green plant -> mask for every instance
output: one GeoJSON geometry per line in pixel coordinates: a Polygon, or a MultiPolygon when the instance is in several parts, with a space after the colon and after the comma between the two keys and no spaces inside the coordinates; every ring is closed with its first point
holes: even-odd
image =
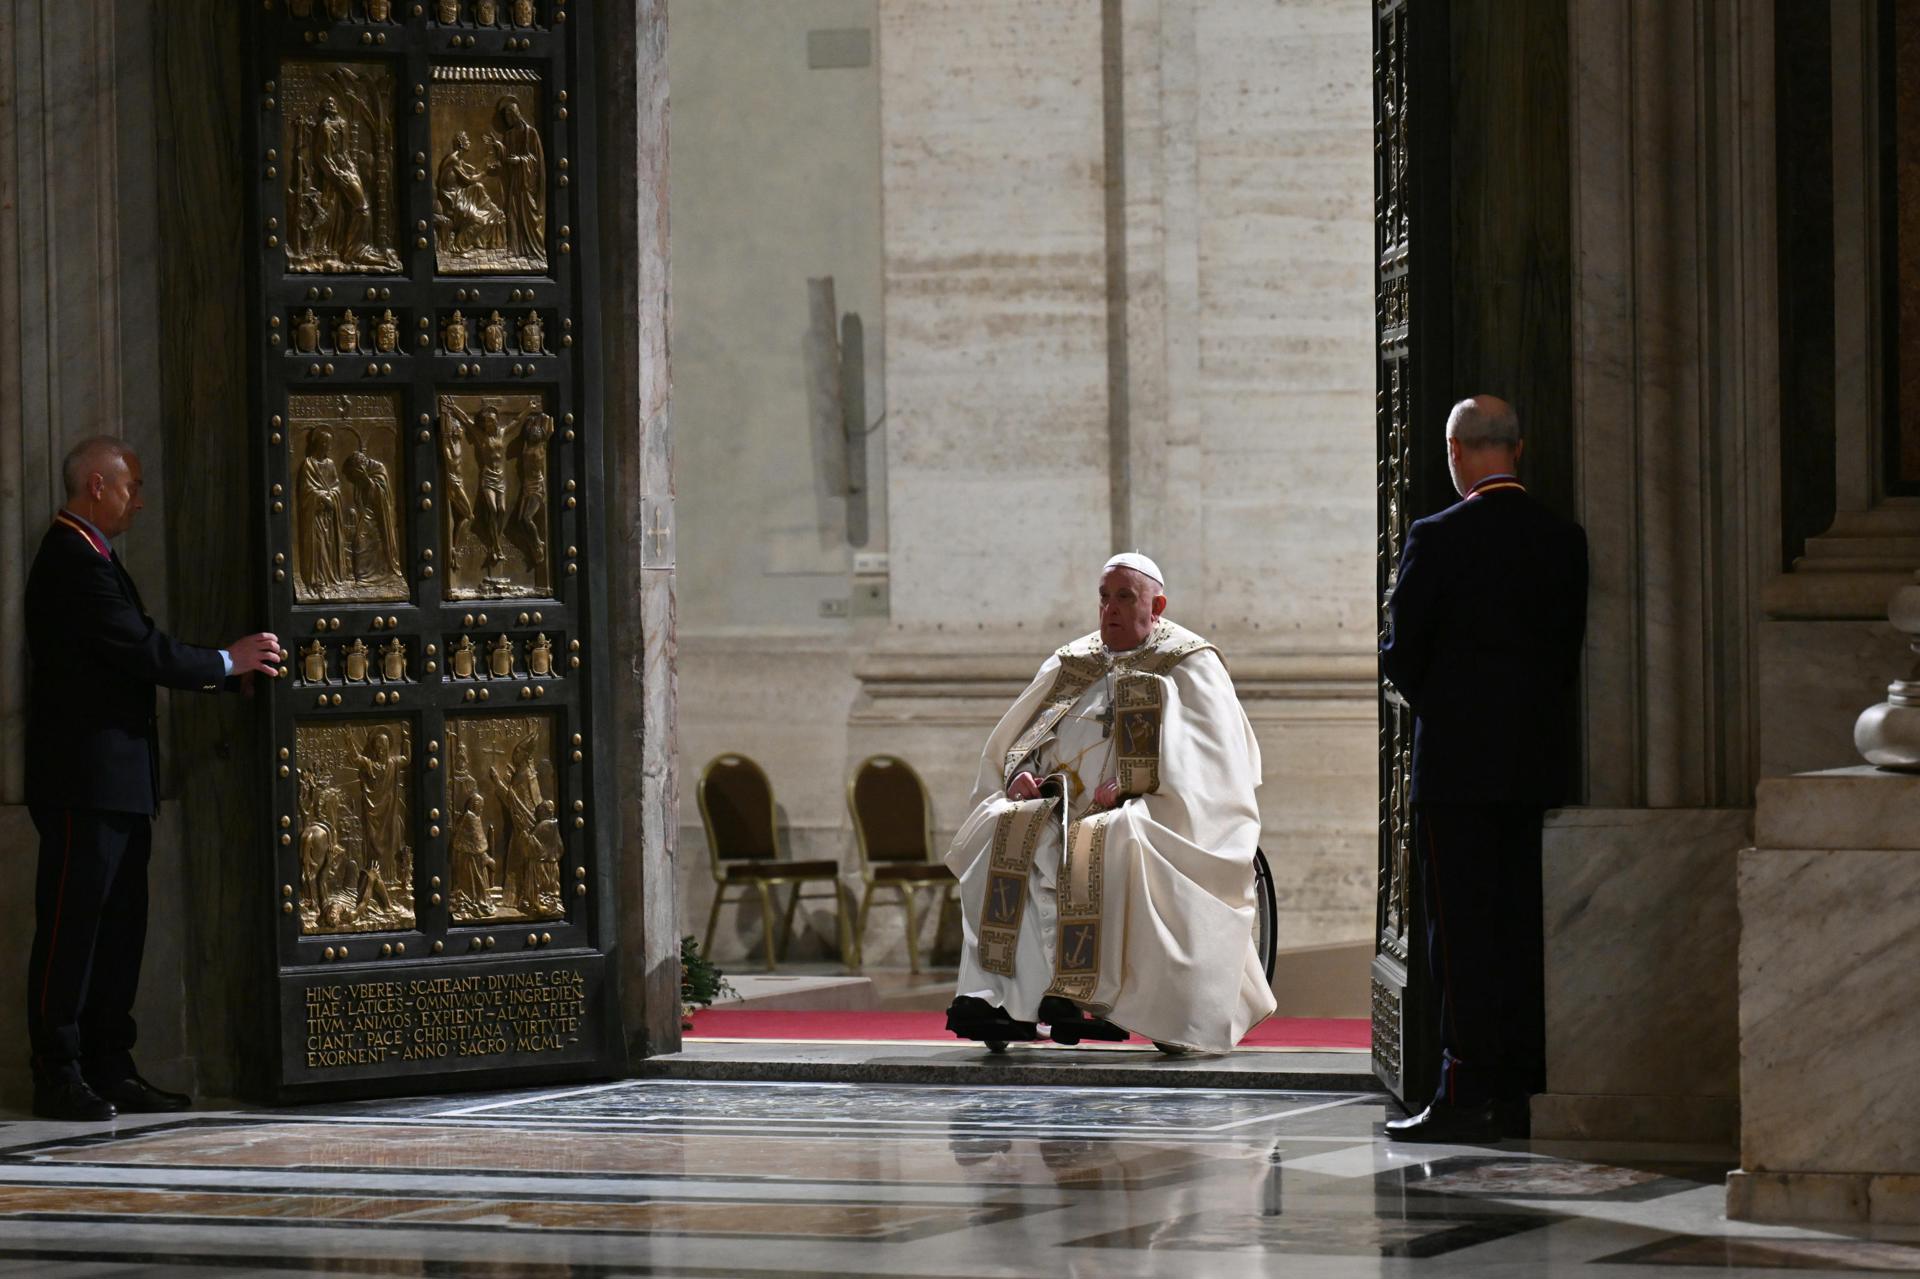
{"type": "Polygon", "coordinates": [[[681,996],[683,1007],[683,1020],[690,1019],[695,1011],[710,1005],[719,997],[736,993],[721,970],[702,954],[699,942],[693,934],[683,936],[681,947],[681,996]]]}

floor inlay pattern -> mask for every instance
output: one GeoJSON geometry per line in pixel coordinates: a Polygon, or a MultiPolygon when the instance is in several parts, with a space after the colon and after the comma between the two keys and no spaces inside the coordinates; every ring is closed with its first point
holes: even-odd
{"type": "Polygon", "coordinates": [[[646,1080],[579,1088],[251,1112],[207,1112],[91,1126],[13,1122],[0,1135],[0,1276],[339,1275],[723,1279],[1098,1275],[1105,1279],[1442,1274],[1510,1279],[1709,1270],[1722,1275],[1920,1271],[1920,1229],[1865,1231],[1753,1226],[1724,1220],[1724,1165],[1531,1151],[1526,1145],[1398,1147],[1380,1137],[1388,1106],[1379,1095],[1176,1089],[964,1088],[646,1080]]]}

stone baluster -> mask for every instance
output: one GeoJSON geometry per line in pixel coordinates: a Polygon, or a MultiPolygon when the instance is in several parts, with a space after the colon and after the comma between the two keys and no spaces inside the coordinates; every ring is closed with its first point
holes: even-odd
{"type": "Polygon", "coordinates": [[[1894,680],[1888,687],[1888,700],[1865,710],[1855,723],[1854,738],[1856,747],[1869,763],[1888,770],[1920,772],[1920,572],[1916,572],[1914,580],[1897,591],[1888,605],[1888,616],[1895,628],[1910,637],[1915,662],[1904,678],[1894,680]]]}

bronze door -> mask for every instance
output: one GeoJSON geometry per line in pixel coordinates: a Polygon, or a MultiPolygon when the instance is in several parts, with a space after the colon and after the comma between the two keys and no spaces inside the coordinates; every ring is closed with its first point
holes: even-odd
{"type": "MultiPolygon", "coordinates": [[[[1374,97],[1376,144],[1376,276],[1378,516],[1377,577],[1381,637],[1406,528],[1440,491],[1444,461],[1439,445],[1450,396],[1448,16],[1447,0],[1384,0],[1374,6],[1374,97]]],[[[1411,712],[1382,677],[1380,684],[1380,821],[1376,945],[1371,976],[1374,1069],[1390,1092],[1417,1110],[1431,1095],[1437,1075],[1437,1011],[1426,965],[1424,904],[1412,844],[1412,817],[1409,800],[1413,724],[1411,712]]]]}
{"type": "Polygon", "coordinates": [[[260,836],[275,876],[262,891],[277,920],[279,1088],[286,1095],[425,1089],[616,1073],[622,1049],[608,953],[614,941],[608,832],[598,813],[610,783],[596,737],[596,707],[606,704],[599,411],[591,359],[596,347],[589,6],[580,0],[266,0],[252,8],[251,134],[256,468],[272,625],[289,649],[289,669],[271,690],[271,734],[263,765],[274,824],[260,836]]]}

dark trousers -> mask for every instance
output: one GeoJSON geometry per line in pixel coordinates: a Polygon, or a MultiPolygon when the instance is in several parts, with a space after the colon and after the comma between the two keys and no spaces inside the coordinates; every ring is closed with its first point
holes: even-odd
{"type": "Polygon", "coordinates": [[[147,921],[151,819],[143,815],[87,809],[34,808],[30,809],[41,839],[36,884],[36,930],[28,967],[28,1025],[35,1077],[43,1080],[80,1071],[89,1078],[109,1080],[130,1074],[137,1029],[132,1013],[139,978],[147,921]]]}
{"type": "Polygon", "coordinates": [[[1428,955],[1440,1001],[1442,1064],[1434,1101],[1464,1106],[1521,1098],[1545,1088],[1541,851],[1543,810],[1521,806],[1422,804],[1415,808],[1415,838],[1428,911],[1428,955]]]}

